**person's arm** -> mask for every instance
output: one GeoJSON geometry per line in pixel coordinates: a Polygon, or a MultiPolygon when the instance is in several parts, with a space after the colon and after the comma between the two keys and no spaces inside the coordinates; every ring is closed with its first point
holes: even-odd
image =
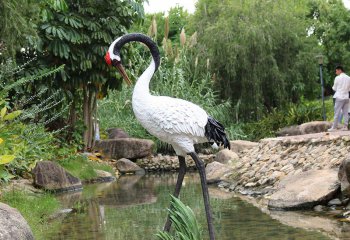
{"type": "Polygon", "coordinates": [[[338,83],[337,78],[338,80],[338,76],[337,76],[334,81],[334,83],[332,89],[335,91],[337,91],[338,83]]]}

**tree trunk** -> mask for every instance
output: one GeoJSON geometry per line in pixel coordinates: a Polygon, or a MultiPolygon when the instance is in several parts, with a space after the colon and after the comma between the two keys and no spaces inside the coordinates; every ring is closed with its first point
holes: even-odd
{"type": "Polygon", "coordinates": [[[94,135],[95,131],[94,129],[96,118],[94,118],[96,110],[96,96],[95,91],[94,91],[86,86],[85,85],[83,92],[84,97],[83,104],[83,114],[84,124],[86,128],[83,135],[84,143],[84,151],[88,151],[92,149],[95,143],[94,135]]]}
{"type": "Polygon", "coordinates": [[[77,118],[76,111],[75,106],[76,108],[76,101],[74,98],[70,107],[69,114],[69,116],[68,123],[70,127],[74,129],[77,118]]]}

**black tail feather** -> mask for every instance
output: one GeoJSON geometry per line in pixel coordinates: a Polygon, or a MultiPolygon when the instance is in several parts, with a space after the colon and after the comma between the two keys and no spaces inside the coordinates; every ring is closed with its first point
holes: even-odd
{"type": "Polygon", "coordinates": [[[230,144],[225,132],[225,127],[220,123],[216,120],[210,116],[208,116],[208,121],[205,127],[205,135],[210,143],[210,141],[214,141],[218,146],[223,145],[225,149],[226,148],[230,149],[230,144]]]}

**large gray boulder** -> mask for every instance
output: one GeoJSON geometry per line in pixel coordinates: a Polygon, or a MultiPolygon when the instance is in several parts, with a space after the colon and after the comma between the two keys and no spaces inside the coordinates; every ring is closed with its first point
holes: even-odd
{"type": "Polygon", "coordinates": [[[217,153],[215,157],[215,161],[225,164],[231,164],[235,162],[239,159],[239,156],[234,152],[228,149],[223,149],[217,153]]]}
{"type": "Polygon", "coordinates": [[[143,173],[144,171],[143,169],[139,167],[136,163],[133,162],[128,159],[124,158],[121,158],[123,159],[119,159],[116,163],[116,166],[118,170],[121,174],[134,173],[143,173]]]}
{"type": "Polygon", "coordinates": [[[328,128],[330,128],[332,124],[331,122],[325,121],[314,121],[310,122],[304,123],[300,125],[296,125],[285,127],[279,130],[276,134],[278,136],[290,136],[308,134],[313,133],[326,132],[328,128]]]}
{"type": "Polygon", "coordinates": [[[279,136],[291,136],[300,135],[302,134],[300,129],[299,125],[294,125],[292,126],[288,126],[281,129],[276,132],[276,135],[279,136]]]}
{"type": "Polygon", "coordinates": [[[345,197],[350,197],[350,159],[349,157],[344,160],[343,161],[340,165],[338,173],[338,177],[340,182],[342,195],[345,197]]]}
{"type": "Polygon", "coordinates": [[[299,126],[299,128],[301,132],[301,134],[317,133],[322,132],[326,132],[328,128],[330,128],[332,124],[331,122],[325,121],[314,121],[310,122],[304,123],[299,126]]]}
{"type": "Polygon", "coordinates": [[[254,147],[258,146],[258,143],[256,142],[247,141],[243,140],[232,140],[234,141],[230,141],[231,151],[238,153],[241,151],[248,149],[254,148],[254,147]]]}
{"type": "Polygon", "coordinates": [[[45,190],[57,192],[80,190],[82,189],[82,184],[80,179],[72,175],[59,165],[57,163],[49,161],[39,161],[36,165],[32,171],[34,180],[34,186],[45,190]]]}
{"type": "Polygon", "coordinates": [[[0,203],[0,239],[5,240],[34,240],[34,237],[30,228],[27,222],[17,210],[3,203],[0,203]]]}
{"type": "Polygon", "coordinates": [[[225,180],[225,175],[230,173],[232,172],[232,168],[227,165],[215,161],[211,163],[209,163],[206,167],[206,175],[207,183],[211,184],[212,183],[216,183],[222,180],[225,180]]]}
{"type": "Polygon", "coordinates": [[[336,169],[327,169],[325,170],[312,170],[295,175],[285,177],[278,185],[278,190],[269,197],[268,207],[274,209],[294,210],[311,208],[320,204],[324,204],[333,198],[339,189],[338,172],[336,169]]]}
{"type": "Polygon", "coordinates": [[[113,139],[103,140],[96,142],[96,149],[105,157],[113,159],[127,158],[128,159],[137,159],[146,157],[153,154],[154,142],[151,140],[131,138],[119,138],[117,139],[113,139]]]}

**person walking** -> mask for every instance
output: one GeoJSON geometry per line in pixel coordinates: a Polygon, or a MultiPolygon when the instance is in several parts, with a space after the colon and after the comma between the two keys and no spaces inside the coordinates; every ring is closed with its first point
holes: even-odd
{"type": "MultiPolygon", "coordinates": [[[[344,70],[342,66],[337,66],[335,72],[337,76],[335,77],[334,84],[332,88],[335,92],[334,97],[335,97],[334,112],[334,120],[332,126],[328,131],[336,131],[338,127],[339,120],[338,120],[341,114],[341,112],[346,113],[347,113],[349,106],[349,101],[350,81],[350,77],[344,73],[344,70]]],[[[344,120],[344,127],[340,129],[342,130],[348,130],[349,115],[347,114],[343,114],[344,120]]]]}

